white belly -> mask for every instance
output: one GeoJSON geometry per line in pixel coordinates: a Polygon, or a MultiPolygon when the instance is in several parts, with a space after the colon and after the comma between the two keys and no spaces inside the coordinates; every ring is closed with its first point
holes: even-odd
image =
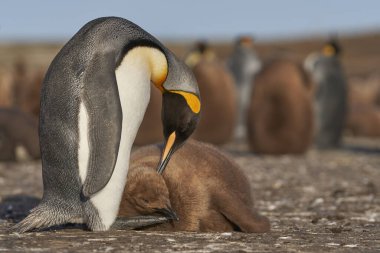
{"type": "MultiPolygon", "coordinates": [[[[150,91],[150,77],[149,68],[142,59],[131,58],[125,57],[118,69],[115,72],[117,81],[123,116],[120,144],[115,168],[110,180],[104,188],[89,199],[97,210],[104,226],[106,230],[112,225],[117,215],[121,198],[125,186],[129,164],[131,148],[136,136],[139,127],[141,123],[149,101],[150,91]]],[[[88,127],[87,112],[83,102],[80,107],[79,122],[80,145],[79,150],[79,160],[78,162],[82,184],[86,178],[89,153],[88,138],[88,127]]]]}

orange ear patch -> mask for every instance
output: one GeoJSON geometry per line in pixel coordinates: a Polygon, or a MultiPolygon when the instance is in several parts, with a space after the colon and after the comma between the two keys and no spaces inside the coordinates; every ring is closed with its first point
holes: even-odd
{"type": "Polygon", "coordinates": [[[198,114],[200,112],[201,104],[201,103],[199,99],[197,96],[191,93],[183,91],[170,90],[169,92],[175,93],[179,94],[184,97],[188,105],[193,112],[198,114]]]}

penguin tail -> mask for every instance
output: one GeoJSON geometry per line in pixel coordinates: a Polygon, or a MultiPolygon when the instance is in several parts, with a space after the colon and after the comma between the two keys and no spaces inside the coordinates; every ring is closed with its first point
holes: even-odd
{"type": "Polygon", "coordinates": [[[67,219],[61,214],[55,210],[54,210],[49,206],[42,204],[32,209],[29,215],[17,224],[10,228],[11,232],[22,233],[28,232],[28,231],[45,229],[53,226],[60,225],[66,223],[67,219]]]}

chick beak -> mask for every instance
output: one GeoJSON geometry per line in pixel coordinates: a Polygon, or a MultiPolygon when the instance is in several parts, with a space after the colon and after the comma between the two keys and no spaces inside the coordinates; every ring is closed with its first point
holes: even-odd
{"type": "Polygon", "coordinates": [[[165,207],[167,208],[162,208],[156,209],[156,212],[160,214],[164,215],[164,217],[166,217],[170,219],[178,221],[179,219],[177,215],[170,207],[165,207]]]}
{"type": "Polygon", "coordinates": [[[160,161],[157,168],[157,172],[161,175],[164,171],[169,161],[171,156],[174,152],[174,144],[176,139],[176,135],[175,132],[172,132],[168,138],[168,139],[165,144],[165,146],[162,153],[160,161]]]}

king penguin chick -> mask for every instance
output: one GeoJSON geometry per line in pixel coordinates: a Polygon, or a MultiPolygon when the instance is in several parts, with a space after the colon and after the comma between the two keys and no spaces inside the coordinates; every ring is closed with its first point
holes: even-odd
{"type": "Polygon", "coordinates": [[[0,108],[0,161],[12,161],[16,160],[16,149],[19,145],[26,149],[29,157],[33,159],[37,159],[40,158],[40,154],[38,136],[38,122],[36,118],[29,114],[25,113],[13,108],[0,108]]]}
{"type": "Polygon", "coordinates": [[[310,90],[312,86],[306,72],[302,68],[301,66],[290,60],[286,59],[275,59],[266,63],[257,75],[255,79],[255,84],[251,98],[251,102],[248,113],[248,138],[252,151],[259,153],[272,154],[301,153],[305,152],[311,143],[313,134],[313,112],[311,94],[310,90]]]}
{"type": "Polygon", "coordinates": [[[234,78],[238,95],[238,115],[236,123],[235,134],[235,138],[241,139],[246,137],[246,116],[249,104],[251,91],[254,84],[253,79],[261,67],[261,62],[256,53],[254,49],[254,41],[252,37],[248,36],[241,36],[236,40],[233,52],[227,61],[227,65],[231,72],[234,78]]]}
{"type": "Polygon", "coordinates": [[[2,66],[0,66],[0,107],[12,107],[13,102],[12,89],[13,77],[10,71],[6,68],[2,66]]]}
{"type": "Polygon", "coordinates": [[[195,47],[188,54],[185,60],[192,69],[197,81],[203,99],[202,108],[202,112],[198,126],[192,137],[197,140],[207,142],[218,145],[223,144],[230,140],[232,137],[237,116],[237,100],[235,86],[233,78],[229,71],[225,67],[216,56],[206,42],[202,41],[197,43],[195,47]]]}
{"type": "Polygon", "coordinates": [[[14,85],[19,85],[14,87],[14,92],[16,92],[14,95],[15,106],[21,110],[27,113],[31,113],[37,117],[39,116],[40,106],[40,91],[44,76],[44,72],[42,68],[38,70],[34,70],[32,74],[28,75],[28,78],[25,83],[19,82],[14,83],[14,85]]]}
{"type": "Polygon", "coordinates": [[[40,204],[23,220],[13,228],[17,233],[69,223],[85,223],[90,230],[103,231],[115,226],[120,229],[121,220],[115,221],[127,177],[131,148],[149,102],[151,83],[161,91],[163,99],[162,108],[162,119],[165,147],[157,167],[157,171],[163,171],[171,158],[193,132],[197,124],[201,106],[199,92],[195,78],[188,67],[154,37],[137,25],[125,19],[116,17],[106,17],[92,20],[80,29],[65,45],[53,60],[47,72],[42,85],[39,134],[40,140],[44,193],[40,204]]]}
{"type": "Polygon", "coordinates": [[[215,232],[232,231],[255,232],[268,232],[270,227],[269,220],[265,217],[258,214],[254,209],[250,186],[247,179],[234,161],[214,147],[194,140],[189,140],[177,153],[161,176],[155,170],[155,165],[159,159],[162,146],[152,145],[138,149],[132,154],[131,163],[131,168],[128,174],[128,180],[120,206],[119,215],[128,217],[144,214],[162,214],[172,217],[178,217],[178,221],[157,225],[148,229],[170,231],[188,231],[215,232]]]}
{"type": "Polygon", "coordinates": [[[346,118],[348,103],[348,92],[346,80],[339,58],[341,51],[339,44],[336,40],[329,40],[323,47],[321,53],[314,53],[308,56],[305,61],[305,68],[311,73],[315,83],[316,83],[316,95],[315,99],[316,103],[316,132],[315,143],[317,147],[322,149],[329,148],[336,148],[340,146],[342,134],[346,122],[346,118]]]}
{"type": "Polygon", "coordinates": [[[349,113],[347,119],[346,129],[354,136],[371,137],[380,137],[380,108],[373,106],[369,106],[367,107],[357,107],[351,108],[349,113]]]}

